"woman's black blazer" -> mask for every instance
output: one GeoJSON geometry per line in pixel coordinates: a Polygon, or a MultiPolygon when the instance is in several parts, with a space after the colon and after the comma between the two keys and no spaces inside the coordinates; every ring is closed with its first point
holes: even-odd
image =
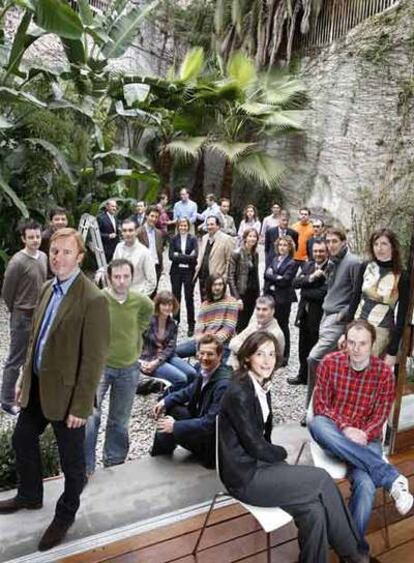
{"type": "MultiPolygon", "coordinates": [[[[272,416],[271,409],[266,424],[263,418],[260,403],[256,397],[253,384],[248,375],[242,379],[233,378],[222,399],[219,417],[219,466],[221,479],[230,493],[243,501],[243,491],[253,476],[259,462],[266,462],[271,464],[283,461],[287,455],[285,448],[271,444],[272,416]]],[[[270,393],[268,393],[268,401],[270,409],[270,393]]]]}
{"type": "Polygon", "coordinates": [[[169,257],[171,261],[171,267],[170,274],[173,274],[189,272],[193,275],[196,266],[198,253],[198,244],[197,239],[194,235],[188,234],[186,243],[185,254],[182,253],[181,244],[181,239],[179,233],[171,239],[169,247],[169,257]]]}

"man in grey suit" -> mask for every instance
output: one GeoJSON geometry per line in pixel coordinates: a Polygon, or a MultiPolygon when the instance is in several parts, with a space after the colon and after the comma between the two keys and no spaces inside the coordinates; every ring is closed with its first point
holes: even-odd
{"type": "Polygon", "coordinates": [[[81,236],[75,229],[63,228],[53,234],[50,241],[50,265],[55,277],[43,286],[38,306],[35,312],[24,370],[16,385],[16,402],[21,404],[21,411],[14,432],[13,439],[19,483],[16,497],[0,502],[0,514],[12,513],[22,509],[41,509],[43,500],[43,488],[39,447],[39,437],[51,423],[58,445],[62,470],[65,478],[63,493],[57,503],[54,518],[39,542],[38,549],[42,551],[52,548],[62,541],[73,522],[80,503],[80,495],[85,483],[85,462],[83,453],[86,419],[92,412],[96,389],[104,367],[109,341],[109,312],[105,296],[79,269],[86,249],[81,236]]]}

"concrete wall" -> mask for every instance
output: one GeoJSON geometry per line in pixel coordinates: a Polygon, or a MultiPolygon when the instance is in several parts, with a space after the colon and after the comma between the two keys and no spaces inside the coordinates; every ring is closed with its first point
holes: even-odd
{"type": "Polygon", "coordinates": [[[349,227],[351,222],[351,209],[358,206],[360,190],[367,188],[374,190],[385,183],[397,190],[404,187],[413,175],[414,161],[414,7],[412,0],[405,0],[400,6],[366,20],[344,38],[319,52],[301,60],[299,73],[308,88],[311,101],[303,133],[280,143],[276,142],[270,146],[273,153],[286,162],[290,170],[282,186],[294,206],[306,203],[312,206],[323,207],[349,227]]]}

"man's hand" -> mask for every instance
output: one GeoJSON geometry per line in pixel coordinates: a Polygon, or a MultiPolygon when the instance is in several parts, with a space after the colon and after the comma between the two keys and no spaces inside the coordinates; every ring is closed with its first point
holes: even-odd
{"type": "Polygon", "coordinates": [[[346,348],[346,339],[345,335],[340,335],[342,336],[338,339],[337,346],[338,350],[345,350],[346,348]]]}
{"type": "Polygon", "coordinates": [[[346,427],[343,431],[344,435],[350,440],[357,444],[365,446],[368,442],[367,436],[365,432],[364,431],[357,428],[351,427],[346,427]]]}
{"type": "Polygon", "coordinates": [[[80,428],[85,425],[87,420],[82,418],[77,417],[73,415],[69,414],[66,420],[66,424],[68,428],[72,428],[75,429],[80,428]]]}
{"type": "Polygon", "coordinates": [[[165,416],[158,421],[157,425],[157,429],[159,432],[168,433],[173,433],[174,419],[173,417],[169,416],[165,416]]]}
{"type": "Polygon", "coordinates": [[[19,383],[18,381],[15,387],[15,404],[19,406],[21,405],[21,400],[22,388],[19,383]]]}
{"type": "Polygon", "coordinates": [[[156,419],[157,419],[162,415],[165,410],[165,404],[164,400],[160,400],[153,408],[153,414],[155,418],[156,419]]]}
{"type": "Polygon", "coordinates": [[[110,233],[109,236],[110,239],[114,239],[117,235],[116,233],[110,233]]]}
{"type": "Polygon", "coordinates": [[[385,358],[384,359],[385,363],[391,368],[392,368],[395,366],[396,362],[396,356],[391,356],[393,355],[386,354],[385,358]]]}

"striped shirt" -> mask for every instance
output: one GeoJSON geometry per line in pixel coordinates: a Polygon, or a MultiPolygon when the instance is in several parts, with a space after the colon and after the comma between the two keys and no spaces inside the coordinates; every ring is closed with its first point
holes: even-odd
{"type": "Polygon", "coordinates": [[[395,395],[395,386],[394,377],[390,368],[384,361],[377,357],[371,356],[369,365],[365,370],[357,371],[352,368],[347,354],[343,352],[336,352],[326,355],[318,367],[313,403],[314,414],[325,416],[333,420],[341,430],[350,426],[363,430],[367,435],[367,440],[371,441],[380,437],[383,425],[389,415],[395,395]]]}
{"type": "Polygon", "coordinates": [[[195,337],[199,338],[204,334],[213,334],[224,344],[228,342],[235,333],[238,315],[238,303],[233,297],[226,295],[223,299],[216,301],[204,301],[201,305],[196,324],[195,333],[195,337]]]}

